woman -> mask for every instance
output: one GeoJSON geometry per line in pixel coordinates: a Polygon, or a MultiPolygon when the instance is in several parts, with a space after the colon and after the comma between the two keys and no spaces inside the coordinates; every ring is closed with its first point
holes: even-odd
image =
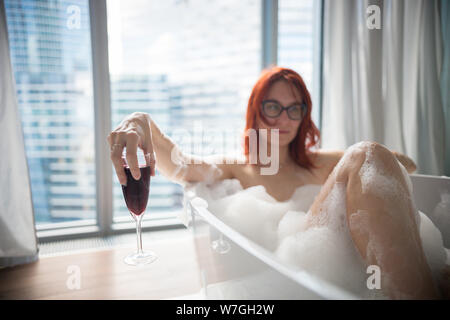
{"type": "MultiPolygon", "coordinates": [[[[147,113],[132,113],[107,137],[111,148],[111,158],[121,185],[126,183],[122,157],[123,147],[127,148],[126,157],[135,180],[140,178],[136,153],[138,147],[153,156],[149,160],[152,167],[151,175],[155,175],[155,165],[162,174],[179,183],[238,178],[244,188],[261,185],[278,201],[289,200],[298,186],[310,184],[324,185],[310,208],[312,217],[319,217],[323,203],[337,182],[343,184],[346,189],[347,220],[350,233],[356,248],[368,265],[377,265],[389,281],[385,283],[383,289],[391,298],[438,298],[439,294],[433,283],[430,269],[425,258],[415,217],[417,213],[411,200],[411,191],[408,187],[408,178],[399,164],[399,160],[409,173],[416,169],[414,162],[407,157],[390,151],[383,146],[373,142],[366,142],[355,145],[345,151],[328,151],[312,148],[319,140],[319,132],[311,119],[311,97],[300,75],[289,69],[275,67],[265,71],[255,85],[249,100],[246,118],[246,129],[255,129],[259,138],[266,140],[269,151],[273,148],[271,130],[279,128],[279,140],[275,141],[279,154],[279,171],[272,175],[262,175],[260,169],[269,166],[258,157],[256,163],[237,164],[232,161],[216,165],[210,161],[203,160],[192,163],[194,156],[181,153],[176,145],[162,132],[147,113]],[[381,185],[367,183],[371,172],[383,172],[395,190],[384,190],[381,185]],[[258,129],[267,129],[267,138],[259,134],[258,129]],[[175,149],[179,156],[175,162],[173,155],[175,149]]],[[[250,152],[249,138],[245,139],[245,155],[248,161],[250,152]]],[[[320,219],[312,219],[311,224],[320,223],[320,219]]]]}

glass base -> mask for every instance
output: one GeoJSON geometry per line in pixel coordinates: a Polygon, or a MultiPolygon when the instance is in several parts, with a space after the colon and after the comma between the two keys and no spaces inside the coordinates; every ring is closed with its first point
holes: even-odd
{"type": "Polygon", "coordinates": [[[221,239],[217,240],[216,240],[211,243],[213,250],[220,254],[225,254],[229,252],[231,248],[230,244],[225,240],[221,239]]]}
{"type": "Polygon", "coordinates": [[[137,266],[141,265],[145,265],[154,262],[158,257],[156,254],[150,251],[146,251],[144,252],[131,254],[124,258],[124,262],[129,265],[137,266]]]}

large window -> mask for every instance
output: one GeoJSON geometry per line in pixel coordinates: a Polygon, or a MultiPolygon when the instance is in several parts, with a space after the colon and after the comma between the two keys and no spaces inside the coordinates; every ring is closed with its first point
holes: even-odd
{"type": "MultiPolygon", "coordinates": [[[[257,0],[212,1],[204,0],[175,1],[109,0],[107,4],[108,10],[108,31],[112,104],[112,124],[114,128],[126,115],[136,111],[148,112],[163,131],[179,143],[173,131],[182,128],[189,132],[194,132],[194,126],[202,126],[206,130],[214,128],[219,136],[221,129],[230,133],[226,138],[235,140],[233,134],[243,130],[247,101],[253,84],[260,73],[261,27],[261,2],[257,0]]],[[[157,172],[157,176],[152,179],[148,218],[158,212],[172,212],[182,206],[182,190],[180,186],[172,183],[157,172]]],[[[116,219],[123,216],[129,221],[129,215],[121,195],[121,188],[114,179],[114,215],[116,219]]],[[[202,144],[202,137],[192,143],[202,144]]]]}
{"type": "MultiPolygon", "coordinates": [[[[102,113],[106,109],[111,111],[110,127],[114,129],[125,116],[135,111],[149,112],[161,129],[186,151],[201,155],[236,152],[244,125],[247,102],[253,85],[260,74],[265,40],[261,35],[267,25],[261,12],[270,3],[260,0],[94,0],[5,0],[10,48],[30,174],[34,209],[38,229],[45,230],[63,226],[98,225],[101,232],[117,230],[129,227],[117,222],[131,222],[117,179],[111,165],[112,184],[96,181],[96,162],[108,157],[95,147],[95,141],[102,133],[102,113]],[[109,59],[104,69],[92,66],[93,52],[97,55],[108,52],[109,59]],[[111,94],[110,104],[98,106],[94,115],[94,97],[111,94]],[[179,128],[191,133],[193,140],[186,145],[179,128]],[[94,80],[108,79],[108,67],[110,83],[105,86],[92,85],[94,80]],[[216,138],[212,144],[206,132],[212,132],[216,138]],[[204,133],[199,136],[194,133],[201,127],[204,133]],[[96,45],[92,51],[91,33],[96,45]],[[202,145],[197,150],[188,147],[202,145]],[[112,191],[112,197],[102,197],[112,191]]],[[[312,94],[315,107],[314,120],[318,120],[318,77],[319,1],[307,0],[280,0],[271,8],[273,14],[278,14],[278,30],[276,47],[279,65],[292,68],[303,76],[312,94]]],[[[147,219],[171,216],[182,206],[182,188],[163,177],[157,170],[157,176],[153,178],[147,219]]]]}
{"type": "Polygon", "coordinates": [[[321,1],[317,0],[278,0],[278,65],[291,68],[298,72],[303,78],[312,96],[313,102],[313,120],[319,125],[319,112],[320,60],[320,9],[321,1]]]}
{"type": "Polygon", "coordinates": [[[94,155],[94,143],[92,89],[91,53],[88,4],[88,0],[55,1],[47,0],[6,0],[5,4],[11,56],[23,129],[30,176],[36,224],[43,228],[50,223],[96,219],[96,200],[94,155]]]}

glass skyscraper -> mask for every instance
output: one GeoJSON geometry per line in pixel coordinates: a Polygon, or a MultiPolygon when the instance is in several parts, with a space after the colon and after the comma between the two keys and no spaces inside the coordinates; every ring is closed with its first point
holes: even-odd
{"type": "Polygon", "coordinates": [[[14,73],[30,174],[34,209],[37,223],[41,223],[95,218],[95,183],[92,86],[91,57],[88,5],[88,1],[16,0],[5,0],[11,57],[14,73]]]}

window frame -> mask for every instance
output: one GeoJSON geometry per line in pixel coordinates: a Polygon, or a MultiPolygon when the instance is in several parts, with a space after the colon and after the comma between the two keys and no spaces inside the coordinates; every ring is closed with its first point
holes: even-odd
{"type": "MultiPolygon", "coordinates": [[[[36,226],[38,241],[42,242],[99,236],[107,236],[134,231],[136,227],[133,220],[113,217],[113,183],[112,168],[108,146],[106,142],[111,129],[111,97],[108,49],[107,10],[106,0],[89,0],[89,14],[90,26],[94,113],[96,186],[96,219],[43,225],[36,226]]],[[[278,40],[278,0],[261,0],[261,70],[271,65],[277,65],[278,40]]],[[[320,69],[315,74],[314,83],[318,85],[315,94],[319,115],[319,129],[321,120],[322,44],[323,0],[318,0],[315,14],[318,18],[314,26],[320,30],[316,33],[318,38],[314,39],[315,47],[317,44],[320,54],[315,58],[314,65],[320,69]]],[[[152,213],[152,219],[142,220],[142,227],[143,231],[156,230],[165,230],[185,227],[177,217],[181,210],[175,210],[171,213],[152,213]]]]}

